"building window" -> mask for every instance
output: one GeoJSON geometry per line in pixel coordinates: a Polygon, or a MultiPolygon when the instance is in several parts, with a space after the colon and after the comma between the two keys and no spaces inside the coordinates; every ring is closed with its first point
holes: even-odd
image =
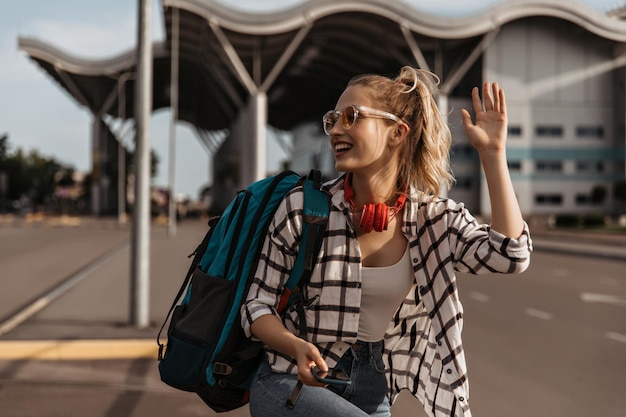
{"type": "Polygon", "coordinates": [[[590,195],[584,194],[576,194],[575,199],[576,205],[583,206],[588,206],[592,204],[592,200],[590,195]]]}
{"type": "Polygon", "coordinates": [[[618,124],[616,128],[616,137],[619,139],[625,138],[626,134],[626,128],[625,124],[618,124]]]}
{"type": "Polygon", "coordinates": [[[476,153],[475,149],[472,145],[468,144],[460,144],[458,145],[453,145],[451,152],[454,156],[465,157],[472,157],[476,155],[476,153]]]}
{"type": "Polygon", "coordinates": [[[535,131],[538,137],[547,138],[559,138],[563,137],[563,126],[537,126],[535,131]]]}
{"type": "Polygon", "coordinates": [[[562,162],[560,161],[538,161],[535,163],[536,171],[539,172],[544,172],[542,173],[551,172],[562,172],[563,167],[562,166],[562,162]]]}
{"type": "Polygon", "coordinates": [[[603,173],[605,169],[603,161],[576,161],[576,171],[579,173],[603,173]]]}
{"type": "Polygon", "coordinates": [[[510,160],[512,161],[508,161],[508,166],[510,171],[517,172],[521,171],[522,164],[521,161],[517,160],[510,160]]]}
{"type": "Polygon", "coordinates": [[[508,136],[514,138],[518,138],[522,136],[522,127],[513,125],[508,127],[508,136]]]}
{"type": "Polygon", "coordinates": [[[472,188],[473,181],[469,178],[465,177],[455,178],[454,188],[462,190],[471,190],[472,188]]]}
{"type": "Polygon", "coordinates": [[[535,203],[538,205],[543,205],[558,206],[562,204],[562,199],[563,199],[561,194],[537,194],[535,197],[535,203]]]}
{"type": "Polygon", "coordinates": [[[599,139],[604,137],[604,130],[602,126],[577,126],[576,129],[576,136],[579,138],[594,138],[599,139]]]}

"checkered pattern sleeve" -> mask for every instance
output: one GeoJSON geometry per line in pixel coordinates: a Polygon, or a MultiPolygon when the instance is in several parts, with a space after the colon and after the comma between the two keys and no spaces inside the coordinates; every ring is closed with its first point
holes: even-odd
{"type": "Polygon", "coordinates": [[[478,223],[462,203],[456,203],[450,200],[445,200],[447,217],[446,227],[448,231],[447,235],[452,253],[454,266],[458,271],[475,274],[494,273],[518,273],[526,270],[530,260],[529,256],[532,251],[532,243],[529,233],[528,225],[524,222],[524,228],[520,236],[516,239],[505,236],[493,229],[488,225],[478,223]]]}

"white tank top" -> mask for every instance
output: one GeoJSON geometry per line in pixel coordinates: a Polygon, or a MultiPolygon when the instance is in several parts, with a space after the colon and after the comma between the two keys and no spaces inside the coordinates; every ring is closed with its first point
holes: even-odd
{"type": "Polygon", "coordinates": [[[405,252],[401,260],[393,265],[385,267],[362,267],[362,281],[359,329],[358,334],[358,339],[367,342],[374,342],[383,339],[386,330],[394,314],[408,293],[414,281],[414,277],[407,244],[405,252]]]}

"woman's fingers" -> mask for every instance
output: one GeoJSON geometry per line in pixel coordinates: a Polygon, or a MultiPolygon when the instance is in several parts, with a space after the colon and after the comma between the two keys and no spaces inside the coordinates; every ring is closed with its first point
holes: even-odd
{"type": "Polygon", "coordinates": [[[497,82],[494,82],[492,85],[493,99],[494,103],[493,110],[498,111],[500,111],[501,100],[500,99],[499,88],[497,82]]]}
{"type": "Polygon", "coordinates": [[[483,95],[484,109],[485,111],[489,111],[494,109],[494,103],[492,100],[490,93],[490,83],[486,81],[483,85],[483,95]]]}
{"type": "Polygon", "coordinates": [[[506,106],[504,92],[499,86],[497,82],[489,83],[491,82],[486,82],[483,84],[482,99],[478,93],[478,89],[476,86],[472,91],[472,99],[475,112],[481,112],[494,111],[502,113],[506,113],[506,106]]]}
{"type": "Polygon", "coordinates": [[[472,101],[474,109],[474,113],[477,114],[483,111],[483,105],[480,98],[479,91],[478,87],[474,87],[472,90],[472,101]]]}
{"type": "Polygon", "coordinates": [[[506,103],[504,91],[503,89],[499,89],[500,108],[500,112],[506,115],[507,112],[506,103]]]}

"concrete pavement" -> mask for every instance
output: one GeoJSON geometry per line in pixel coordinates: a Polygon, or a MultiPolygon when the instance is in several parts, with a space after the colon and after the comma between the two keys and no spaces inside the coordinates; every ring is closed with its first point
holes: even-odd
{"type": "MultiPolygon", "coordinates": [[[[188,416],[213,415],[195,395],[172,389],[160,382],[156,365],[156,335],[190,262],[187,257],[195,248],[206,231],[206,220],[186,220],[178,225],[176,238],[168,238],[166,225],[158,220],[153,223],[151,231],[150,292],[151,326],[140,330],[130,325],[130,229],[128,225],[118,225],[116,219],[64,218],[4,218],[0,219],[0,280],[3,290],[0,296],[0,409],[17,411],[2,416],[82,416],[87,414],[98,417],[150,415],[154,417],[176,414],[188,416]],[[29,401],[33,394],[40,396],[44,413],[29,401]]],[[[626,260],[626,235],[611,235],[566,231],[531,230],[536,252],[553,251],[587,256],[626,260]]],[[[416,402],[405,395],[394,407],[399,415],[415,414],[416,402]]],[[[237,417],[250,415],[245,407],[226,415],[237,417]]]]}
{"type": "MultiPolygon", "coordinates": [[[[187,257],[195,248],[206,231],[206,221],[191,220],[178,224],[176,237],[168,237],[166,225],[154,221],[151,229],[150,292],[149,305],[151,322],[149,328],[139,329],[130,324],[131,299],[130,288],[130,229],[128,225],[118,225],[115,219],[86,219],[67,221],[54,219],[30,222],[19,220],[9,224],[5,221],[0,231],[0,257],[3,284],[7,289],[1,297],[12,302],[0,302],[0,336],[2,340],[0,352],[6,352],[7,346],[20,341],[20,351],[24,352],[25,341],[66,341],[72,341],[73,347],[81,340],[153,340],[181,283],[190,261],[187,257]]],[[[55,348],[61,357],[66,352],[76,352],[76,348],[60,349],[58,343],[55,348]]],[[[106,351],[115,352],[110,346],[106,351]]]]}

